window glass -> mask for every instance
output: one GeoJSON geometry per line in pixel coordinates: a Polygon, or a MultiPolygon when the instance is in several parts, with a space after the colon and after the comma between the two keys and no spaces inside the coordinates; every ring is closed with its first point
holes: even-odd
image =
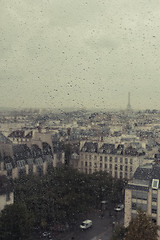
{"type": "Polygon", "coordinates": [[[152,182],[152,188],[154,189],[158,189],[159,184],[159,180],[157,179],[153,179],[152,182]]]}

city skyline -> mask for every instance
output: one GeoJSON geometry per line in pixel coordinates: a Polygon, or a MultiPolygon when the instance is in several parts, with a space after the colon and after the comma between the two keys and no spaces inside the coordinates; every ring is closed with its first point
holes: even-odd
{"type": "Polygon", "coordinates": [[[140,1],[122,0],[109,2],[109,0],[101,1],[77,0],[33,1],[29,0],[20,2],[15,0],[14,3],[8,0],[1,0],[0,17],[1,21],[0,30],[0,62],[0,107],[23,108],[58,108],[63,109],[67,107],[78,109],[82,108],[91,109],[126,109],[127,103],[127,93],[131,92],[131,103],[132,109],[160,109],[159,103],[160,87],[159,77],[160,73],[159,62],[160,51],[158,47],[160,40],[159,27],[160,19],[159,15],[160,5],[159,1],[140,1]]]}

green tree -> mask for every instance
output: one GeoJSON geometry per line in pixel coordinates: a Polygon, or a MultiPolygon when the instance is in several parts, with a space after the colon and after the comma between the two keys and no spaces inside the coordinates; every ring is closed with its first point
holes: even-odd
{"type": "Polygon", "coordinates": [[[152,221],[150,217],[146,215],[146,213],[141,210],[138,210],[138,213],[136,217],[132,219],[127,229],[126,237],[123,239],[128,240],[141,240],[139,239],[148,240],[157,240],[158,238],[158,234],[159,226],[158,226],[154,223],[152,221]]]}
{"type": "Polygon", "coordinates": [[[62,223],[75,223],[79,217],[91,210],[101,206],[100,205],[102,200],[113,202],[113,200],[117,201],[122,194],[122,190],[120,186],[124,186],[117,180],[113,179],[111,175],[105,172],[97,172],[93,174],[85,174],[78,171],[66,165],[60,167],[54,168],[50,173],[40,177],[36,176],[27,176],[21,179],[15,180],[14,190],[15,196],[15,203],[19,203],[24,202],[29,210],[31,212],[32,212],[35,218],[36,225],[43,227],[55,222],[62,223]]]}
{"type": "Polygon", "coordinates": [[[126,228],[122,225],[118,224],[119,225],[115,225],[112,235],[111,240],[123,240],[125,236],[126,232],[126,228]]]}
{"type": "Polygon", "coordinates": [[[65,144],[64,146],[65,158],[65,164],[68,165],[69,165],[71,157],[72,151],[72,145],[68,143],[69,144],[65,144]]]}
{"type": "Polygon", "coordinates": [[[22,204],[18,203],[20,204],[15,204],[6,206],[4,210],[2,210],[0,218],[0,239],[3,240],[18,240],[23,238],[29,236],[31,230],[33,226],[34,220],[32,214],[29,213],[25,204],[21,203],[22,204]]]}

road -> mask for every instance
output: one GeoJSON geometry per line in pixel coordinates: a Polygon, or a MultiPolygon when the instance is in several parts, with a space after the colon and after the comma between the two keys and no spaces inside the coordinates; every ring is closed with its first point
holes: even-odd
{"type": "Polygon", "coordinates": [[[101,217],[99,212],[96,211],[86,216],[86,219],[90,219],[93,221],[93,225],[92,228],[83,231],[81,230],[80,229],[78,225],[73,232],[63,234],[60,236],[58,236],[58,239],[63,240],[72,240],[70,239],[79,240],[110,240],[112,234],[113,226],[113,221],[118,222],[123,224],[123,212],[114,213],[113,217],[109,216],[109,212],[106,210],[104,215],[105,216],[101,217]]]}

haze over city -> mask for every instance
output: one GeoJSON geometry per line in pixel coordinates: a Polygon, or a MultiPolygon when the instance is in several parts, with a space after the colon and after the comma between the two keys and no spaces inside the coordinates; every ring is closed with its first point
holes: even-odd
{"type": "Polygon", "coordinates": [[[34,0],[18,1],[2,0],[0,4],[0,43],[0,107],[42,107],[63,108],[67,107],[84,108],[124,109],[127,104],[127,94],[131,91],[131,104],[134,109],[159,108],[159,95],[160,84],[159,77],[160,73],[159,62],[160,50],[159,46],[160,40],[160,17],[159,13],[160,7],[160,2],[145,0],[139,1],[123,0],[119,1],[115,0],[111,1],[107,0],[103,1],[80,0],[56,0],[52,1],[48,0],[34,0]]]}

